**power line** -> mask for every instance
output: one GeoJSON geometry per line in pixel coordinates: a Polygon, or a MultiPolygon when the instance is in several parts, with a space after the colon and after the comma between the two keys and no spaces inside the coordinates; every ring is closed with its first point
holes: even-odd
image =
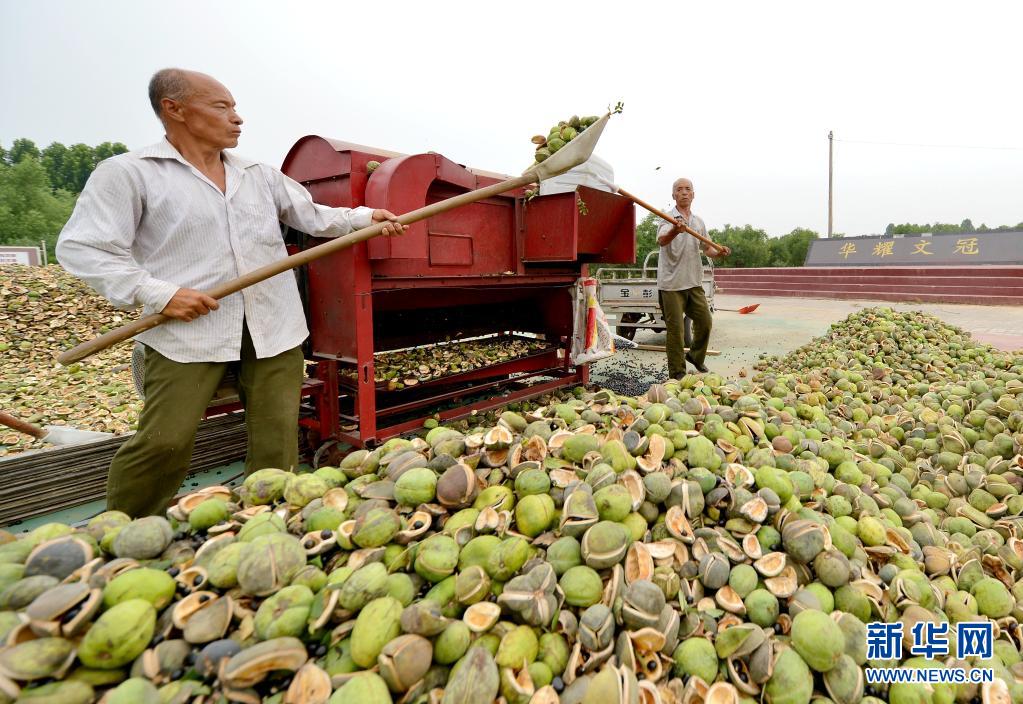
{"type": "Polygon", "coordinates": [[[892,142],[864,140],[853,140],[834,138],[834,141],[852,144],[883,145],[888,146],[915,147],[979,150],[1016,151],[1023,151],[1023,147],[1015,146],[993,146],[971,145],[937,144],[892,142]]]}

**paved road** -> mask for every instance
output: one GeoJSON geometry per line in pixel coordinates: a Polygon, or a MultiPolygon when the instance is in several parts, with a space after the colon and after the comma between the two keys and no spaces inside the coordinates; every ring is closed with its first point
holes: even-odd
{"type": "MultiPolygon", "coordinates": [[[[830,325],[865,307],[888,306],[901,310],[922,310],[970,332],[975,339],[1007,351],[1023,350],[1023,307],[940,304],[905,304],[882,302],[768,297],[758,298],[720,294],[715,297],[717,307],[735,309],[754,303],[761,303],[754,313],[746,315],[719,310],[714,317],[711,348],[720,351],[721,355],[708,357],[707,367],[726,376],[736,375],[743,369],[750,371],[761,354],[773,355],[786,354],[825,332],[830,325]]],[[[594,382],[599,384],[602,378],[625,367],[632,373],[643,374],[652,381],[657,375],[666,376],[664,353],[628,349],[619,353],[624,358],[605,360],[594,364],[591,370],[594,382]]],[[[637,332],[636,341],[661,345],[665,343],[665,334],[642,330],[637,332]]]]}

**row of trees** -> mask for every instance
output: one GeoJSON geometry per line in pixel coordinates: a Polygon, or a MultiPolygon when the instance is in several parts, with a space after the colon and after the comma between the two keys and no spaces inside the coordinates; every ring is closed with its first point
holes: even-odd
{"type": "Polygon", "coordinates": [[[966,218],[958,226],[952,223],[916,224],[907,223],[901,224],[888,223],[884,234],[889,235],[897,234],[910,235],[929,233],[941,233],[958,234],[1009,231],[1023,231],[1023,222],[1013,225],[1003,225],[992,228],[983,223],[978,226],[974,226],[970,218],[966,218]]]}
{"type": "Polygon", "coordinates": [[[30,139],[16,139],[8,150],[0,144],[0,245],[38,246],[41,242],[45,243],[49,256],[53,258],[57,237],[70,216],[78,195],[84,187],[86,181],[99,162],[111,156],[128,151],[124,144],[106,142],[95,147],[82,144],[68,146],[55,142],[41,150],[30,139]]]}
{"type": "Polygon", "coordinates": [[[93,147],[81,143],[67,146],[59,142],[55,142],[40,150],[31,139],[15,139],[10,149],[6,150],[0,144],[0,161],[8,165],[16,165],[27,159],[34,159],[42,166],[47,176],[50,187],[53,191],[63,190],[73,194],[80,194],[88,178],[99,162],[112,156],[127,152],[127,147],[121,142],[105,142],[93,147]]]}

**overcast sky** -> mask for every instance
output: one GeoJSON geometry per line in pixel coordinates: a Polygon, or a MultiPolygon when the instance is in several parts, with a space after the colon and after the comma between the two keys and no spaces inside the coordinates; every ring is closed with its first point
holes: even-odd
{"type": "Polygon", "coordinates": [[[835,143],[835,231],[854,234],[882,233],[888,222],[982,222],[991,226],[1023,222],[1023,151],[1020,34],[1023,4],[1007,2],[594,2],[547,3],[343,2],[0,0],[0,144],[25,136],[39,144],[120,141],[135,149],[158,140],[163,133],[147,102],[145,85],[154,70],[173,65],[209,72],[230,88],[246,121],[238,152],[278,166],[292,144],[305,134],[317,134],[406,153],[436,151],[462,164],[517,175],[533,160],[529,137],[574,114],[598,114],[620,99],[626,108],[608,127],[596,152],[614,165],[616,179],[624,188],[661,206],[669,203],[672,180],[683,175],[694,179],[697,195],[694,207],[711,228],[746,222],[779,236],[798,226],[827,232],[828,130],[841,140],[835,143]],[[853,141],[982,147],[989,149],[862,144],[853,141]]]}

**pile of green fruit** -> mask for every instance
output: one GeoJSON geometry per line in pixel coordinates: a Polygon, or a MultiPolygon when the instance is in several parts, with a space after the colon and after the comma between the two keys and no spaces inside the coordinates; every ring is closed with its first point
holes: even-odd
{"type": "Polygon", "coordinates": [[[547,136],[539,135],[534,136],[531,141],[536,145],[535,156],[535,161],[539,163],[545,160],[575,138],[585,130],[600,119],[597,115],[581,118],[573,115],[568,121],[562,121],[552,127],[547,136]]]}
{"type": "Polygon", "coordinates": [[[76,528],[52,522],[23,535],[0,534],[0,701],[122,704],[264,702],[275,704],[744,704],[1023,704],[1023,354],[1000,353],[927,315],[868,308],[784,359],[765,360],[752,379],[726,380],[712,373],[654,385],[638,398],[581,388],[445,425],[348,454],[339,465],[299,474],[262,468],[237,487],[210,487],[180,499],[164,516],[135,519],[109,511],[76,528]],[[992,682],[876,685],[866,681],[867,669],[990,669],[992,682]],[[903,656],[884,661],[868,658],[867,623],[902,624],[903,656]],[[909,641],[919,624],[948,625],[949,654],[932,659],[910,653],[909,641]],[[956,656],[956,623],[992,625],[991,657],[956,656]]]}

